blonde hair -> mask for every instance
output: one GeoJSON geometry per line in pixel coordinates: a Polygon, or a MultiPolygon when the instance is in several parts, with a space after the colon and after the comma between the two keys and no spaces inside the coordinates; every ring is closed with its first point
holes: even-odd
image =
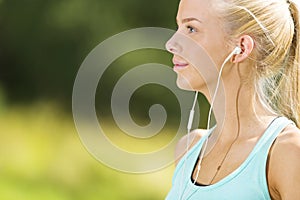
{"type": "Polygon", "coordinates": [[[223,21],[224,29],[229,40],[233,41],[240,36],[244,34],[250,35],[253,39],[255,43],[255,47],[251,56],[254,60],[255,66],[251,77],[255,84],[255,94],[266,109],[278,115],[285,116],[294,121],[299,128],[300,126],[300,87],[300,69],[299,65],[300,61],[300,48],[299,11],[295,2],[283,0],[219,0],[214,6],[223,21]]]}

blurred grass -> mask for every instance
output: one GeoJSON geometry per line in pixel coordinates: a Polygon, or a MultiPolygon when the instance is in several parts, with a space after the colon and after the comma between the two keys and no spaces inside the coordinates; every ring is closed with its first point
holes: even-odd
{"type": "MultiPolygon", "coordinates": [[[[173,171],[173,165],[158,172],[139,175],[128,174],[119,172],[111,169],[105,166],[96,160],[86,151],[79,138],[74,126],[73,121],[71,116],[63,112],[61,108],[54,103],[44,102],[23,106],[1,106],[0,119],[0,199],[7,200],[93,200],[105,199],[112,200],[118,199],[127,200],[147,200],[164,199],[171,185],[171,179],[173,171]]],[[[128,146],[134,146],[134,144],[128,144],[128,146]]]]}

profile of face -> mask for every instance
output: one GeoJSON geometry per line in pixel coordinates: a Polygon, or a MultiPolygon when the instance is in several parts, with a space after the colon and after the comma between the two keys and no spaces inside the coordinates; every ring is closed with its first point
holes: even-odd
{"type": "Polygon", "coordinates": [[[203,0],[181,0],[178,11],[176,20],[178,25],[178,30],[166,44],[167,50],[173,54],[174,71],[177,73],[177,84],[179,88],[187,90],[193,90],[202,91],[207,89],[210,84],[215,84],[216,82],[219,70],[224,60],[230,52],[230,48],[227,44],[225,38],[225,34],[222,27],[221,21],[215,12],[211,1],[203,0]]]}

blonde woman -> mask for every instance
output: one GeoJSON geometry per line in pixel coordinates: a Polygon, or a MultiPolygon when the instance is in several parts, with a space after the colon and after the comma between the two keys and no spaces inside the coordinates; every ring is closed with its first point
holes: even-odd
{"type": "Polygon", "coordinates": [[[177,74],[177,85],[182,89],[198,91],[205,95],[211,104],[215,101],[213,108],[217,126],[208,130],[195,130],[181,139],[176,148],[176,167],[170,192],[166,198],[173,200],[182,199],[227,200],[261,200],[265,199],[288,200],[300,200],[300,132],[298,128],[300,124],[300,70],[299,61],[300,46],[299,11],[295,2],[284,0],[181,0],[177,15],[178,30],[165,46],[173,54],[174,70],[177,74]],[[195,48],[189,48],[184,42],[184,37],[189,38],[205,50],[217,68],[218,75],[205,74],[205,78],[200,73],[196,62],[191,63],[185,55],[196,55],[195,48]],[[221,94],[216,91],[215,99],[211,97],[208,88],[210,83],[218,88],[218,76],[222,80],[225,102],[223,108],[217,104],[221,94]]]}

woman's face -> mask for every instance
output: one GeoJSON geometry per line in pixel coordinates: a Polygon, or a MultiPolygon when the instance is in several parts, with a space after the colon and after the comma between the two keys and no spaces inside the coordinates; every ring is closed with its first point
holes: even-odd
{"type": "Polygon", "coordinates": [[[214,11],[211,0],[181,0],[177,15],[178,30],[166,44],[167,49],[174,55],[173,60],[174,66],[174,70],[177,74],[177,84],[181,89],[202,91],[210,84],[216,84],[218,73],[221,66],[225,59],[230,54],[230,48],[226,45],[225,36],[219,19],[214,11]]]}

